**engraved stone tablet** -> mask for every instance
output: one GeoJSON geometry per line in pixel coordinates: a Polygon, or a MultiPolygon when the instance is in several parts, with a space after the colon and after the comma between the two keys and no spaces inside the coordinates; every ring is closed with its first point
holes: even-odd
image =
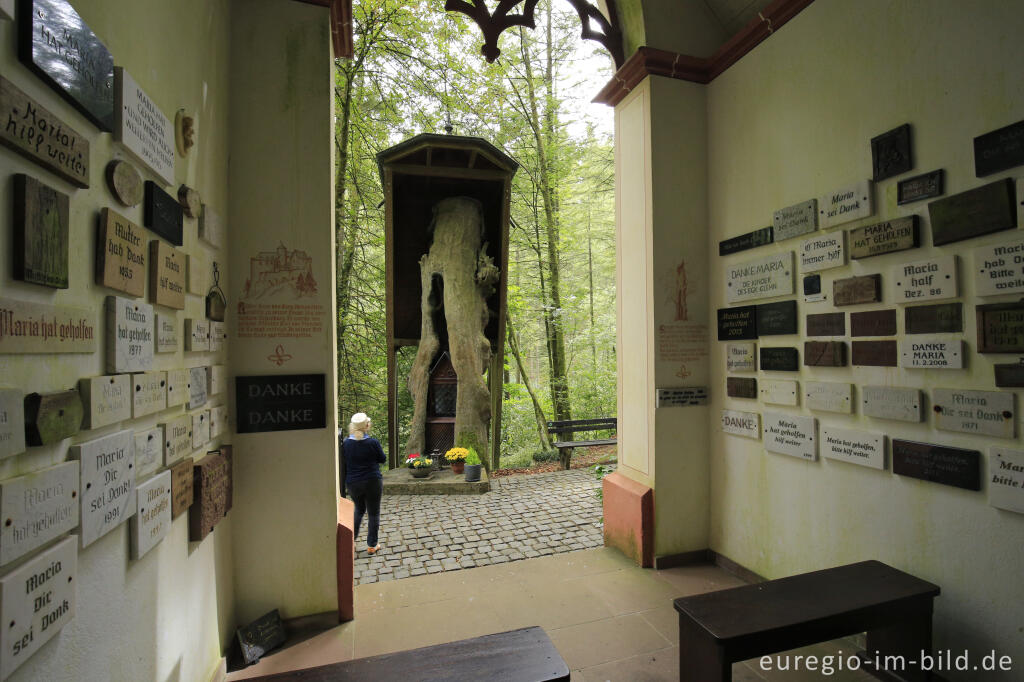
{"type": "Polygon", "coordinates": [[[175,246],[183,246],[183,214],[180,204],[166,192],[153,182],[146,180],[144,187],[144,225],[175,246]]]}
{"type": "Polygon", "coordinates": [[[210,347],[210,340],[209,323],[205,320],[199,319],[185,318],[185,350],[190,352],[205,351],[209,351],[210,347]]]}
{"type": "MultiPolygon", "coordinates": [[[[660,408],[667,407],[684,407],[702,405],[707,405],[708,395],[707,387],[693,387],[665,388],[656,388],[656,406],[660,408]]],[[[214,437],[213,415],[211,409],[211,438],[214,437]]]]}
{"type": "Polygon", "coordinates": [[[1024,291],[1024,239],[1016,238],[974,249],[973,254],[975,294],[981,296],[1018,293],[1024,291]]]}
{"type": "Polygon", "coordinates": [[[802,284],[802,288],[805,302],[815,302],[827,300],[827,295],[822,293],[821,284],[821,278],[820,274],[808,274],[803,277],[802,284]]]}
{"type": "Polygon", "coordinates": [[[135,474],[137,479],[141,479],[158,470],[163,464],[163,455],[164,445],[162,428],[157,427],[134,434],[135,474]]]}
{"type": "Polygon", "coordinates": [[[873,215],[874,211],[873,200],[873,181],[865,180],[828,193],[818,198],[819,222],[820,227],[824,229],[873,215]]]}
{"type": "Polygon", "coordinates": [[[114,159],[108,164],[105,171],[108,187],[116,200],[125,207],[133,207],[139,204],[143,199],[143,181],[137,170],[127,161],[114,159]]]}
{"type": "Polygon", "coordinates": [[[778,242],[799,236],[818,229],[818,215],[817,200],[812,199],[775,211],[773,218],[773,226],[774,240],[778,242]]]}
{"type": "Polygon", "coordinates": [[[189,375],[189,393],[186,407],[191,410],[206,404],[208,398],[207,375],[206,367],[194,367],[188,369],[189,375]]]}
{"type": "Polygon", "coordinates": [[[192,448],[197,449],[206,445],[210,439],[210,422],[208,409],[195,413],[191,414],[192,426],[192,448]]]}
{"type": "Polygon", "coordinates": [[[172,516],[171,503],[171,471],[165,471],[138,485],[137,493],[137,511],[131,522],[131,552],[133,560],[143,556],[166,536],[170,532],[172,516]]]}
{"type": "Polygon", "coordinates": [[[893,336],[897,333],[896,309],[850,312],[851,330],[851,336],[857,337],[862,336],[893,336]]]}
{"type": "Polygon", "coordinates": [[[191,254],[186,257],[187,271],[187,289],[188,293],[198,295],[206,295],[208,288],[205,283],[208,266],[205,259],[201,256],[195,254],[191,254]]]}
{"type": "Polygon", "coordinates": [[[892,439],[892,461],[893,473],[932,482],[973,490],[980,490],[980,453],[976,451],[917,442],[892,439]]]}
{"type": "Polygon", "coordinates": [[[820,271],[842,266],[846,264],[844,236],[844,232],[840,231],[813,237],[801,243],[800,251],[801,271],[806,272],[820,271]]]}
{"type": "Polygon", "coordinates": [[[0,678],[7,679],[14,671],[60,631],[74,617],[76,608],[77,566],[76,538],[72,535],[0,578],[0,617],[5,625],[0,634],[0,678]]]}
{"type": "Polygon", "coordinates": [[[885,435],[880,433],[823,426],[821,430],[822,454],[828,458],[847,462],[880,470],[885,470],[885,435]]]}
{"type": "Polygon", "coordinates": [[[941,196],[944,191],[944,173],[943,169],[939,169],[898,182],[897,187],[897,204],[902,205],[929,198],[941,196]]]}
{"type": "Polygon", "coordinates": [[[898,363],[897,342],[893,340],[875,341],[856,341],[851,342],[852,350],[852,366],[871,366],[896,367],[898,363]]]}
{"type": "Polygon", "coordinates": [[[1006,303],[1004,304],[992,304],[976,306],[977,335],[977,353],[1017,353],[1024,352],[1024,303],[1006,303]]]}
{"type": "Polygon", "coordinates": [[[955,298],[958,294],[958,285],[956,255],[947,255],[935,258],[897,265],[893,269],[892,276],[895,290],[894,299],[896,303],[916,302],[931,299],[955,298]]]}
{"type": "Polygon", "coordinates": [[[805,404],[810,409],[849,414],[853,412],[852,385],[848,383],[806,381],[804,385],[805,404]]]}
{"type": "Polygon", "coordinates": [[[733,308],[721,308],[717,310],[718,341],[729,340],[757,339],[756,316],[756,306],[751,305],[733,308]]]}
{"type": "Polygon", "coordinates": [[[5,78],[0,77],[0,143],[81,188],[89,188],[90,153],[88,140],[5,78]]]}
{"type": "Polygon", "coordinates": [[[841,306],[877,302],[881,302],[881,276],[877,274],[833,280],[833,303],[837,306],[841,306]]]}
{"type": "Polygon", "coordinates": [[[238,630],[237,637],[245,664],[252,664],[256,662],[268,652],[285,643],[287,638],[286,631],[277,608],[238,630]]]}
{"type": "Polygon", "coordinates": [[[192,452],[192,419],[190,415],[183,415],[160,425],[164,432],[164,466],[170,466],[192,452]]]}
{"type": "Polygon", "coordinates": [[[207,205],[203,203],[202,212],[199,217],[198,226],[198,235],[200,239],[215,248],[222,248],[224,240],[224,226],[219,214],[212,209],[207,205]]]}
{"type": "Polygon", "coordinates": [[[756,320],[758,336],[797,334],[797,306],[795,300],[789,300],[773,303],[756,305],[756,320]]]}
{"type": "Polygon", "coordinates": [[[935,427],[941,430],[962,432],[1004,438],[1013,438],[1015,434],[1015,418],[1014,393],[936,388],[933,392],[933,409],[935,413],[935,427]]]}
{"type": "Polygon", "coordinates": [[[194,543],[203,540],[227,513],[227,499],[232,483],[226,460],[221,454],[209,453],[193,466],[193,504],[189,510],[189,540],[194,543]]]}
{"type": "Polygon", "coordinates": [[[13,275],[15,279],[59,289],[68,289],[69,221],[69,197],[29,176],[16,173],[14,181],[13,260],[13,275]]]}
{"type": "Polygon", "coordinates": [[[753,378],[727,377],[727,393],[728,397],[755,399],[758,397],[757,386],[757,380],[753,378]]]}
{"type": "Polygon", "coordinates": [[[176,309],[184,309],[185,275],[186,266],[184,253],[158,240],[151,240],[150,245],[150,302],[176,309]]]}
{"type": "Polygon", "coordinates": [[[115,296],[108,296],[105,303],[107,323],[106,370],[112,373],[136,372],[151,369],[153,361],[155,320],[152,306],[138,301],[115,296]]]}
{"type": "Polygon", "coordinates": [[[727,372],[741,372],[756,371],[756,343],[733,343],[726,346],[727,372]]]}
{"type": "Polygon", "coordinates": [[[132,431],[125,430],[71,447],[71,455],[81,462],[81,539],[83,548],[88,546],[127,519],[135,510],[135,475],[132,431]]]}
{"type": "Polygon", "coordinates": [[[167,372],[167,406],[172,407],[184,404],[188,398],[189,390],[189,371],[185,369],[176,369],[167,372]]]}
{"type": "Polygon", "coordinates": [[[174,131],[172,123],[140,87],[123,67],[115,67],[114,72],[115,117],[114,138],[125,146],[128,150],[167,184],[174,184],[174,164],[175,160],[174,131]]]}
{"type": "Polygon", "coordinates": [[[773,228],[769,226],[736,237],[724,240],[719,242],[719,255],[723,256],[769,244],[773,242],[773,228]]]}
{"type": "Polygon", "coordinates": [[[128,374],[87,378],[79,380],[79,389],[84,405],[84,416],[83,428],[95,429],[131,418],[132,407],[131,378],[128,374]]]}
{"type": "Polygon", "coordinates": [[[864,386],[861,388],[862,410],[864,415],[871,417],[911,422],[921,422],[921,393],[919,389],[901,388],[878,386],[864,386]]]}
{"type": "Polygon", "coordinates": [[[19,353],[90,353],[96,351],[96,317],[94,311],[82,308],[32,303],[10,299],[0,298],[0,354],[19,353]]]}
{"type": "Polygon", "coordinates": [[[805,341],[804,346],[804,366],[841,367],[846,365],[846,347],[844,341],[805,341]]]}
{"type": "Polygon", "coordinates": [[[901,366],[908,368],[952,369],[963,369],[963,340],[927,336],[923,336],[900,342],[900,348],[901,366]]]}
{"type": "Polygon", "coordinates": [[[909,124],[905,124],[871,139],[873,177],[875,182],[901,174],[912,169],[913,165],[911,153],[911,137],[909,124]]]}
{"type": "Polygon", "coordinates": [[[806,336],[840,336],[845,335],[845,312],[832,313],[812,314],[806,315],[806,336]]]}
{"type": "Polygon", "coordinates": [[[798,405],[799,400],[798,385],[796,381],[788,380],[777,380],[763,379],[761,382],[761,400],[766,403],[790,406],[798,405]]]}
{"type": "Polygon", "coordinates": [[[173,314],[167,314],[155,313],[156,325],[156,353],[162,353],[173,352],[177,350],[178,346],[178,334],[177,317],[173,314]]]}
{"type": "Polygon", "coordinates": [[[223,392],[227,389],[227,369],[225,365],[213,365],[206,368],[207,372],[207,391],[209,395],[217,395],[223,392]]]}
{"type": "Polygon", "coordinates": [[[953,333],[959,333],[963,331],[962,311],[962,303],[955,303],[939,304],[904,308],[905,321],[904,328],[906,334],[953,333]]]}
{"type": "Polygon", "coordinates": [[[934,201],[928,204],[933,242],[937,246],[1016,227],[1015,187],[1012,179],[1007,178],[958,194],[934,201]]]}
{"type": "Polygon", "coordinates": [[[172,519],[177,517],[191,506],[193,502],[193,459],[189,457],[176,464],[170,469],[171,477],[171,490],[172,500],[171,513],[172,519]]]}
{"type": "Polygon", "coordinates": [[[241,376],[235,377],[236,393],[236,420],[238,433],[311,429],[318,429],[326,427],[326,387],[324,374],[304,374],[300,375],[241,376]]]}
{"type": "Polygon", "coordinates": [[[201,213],[202,207],[201,198],[198,191],[183,184],[179,186],[178,193],[178,199],[186,216],[190,218],[198,218],[201,213]]]}
{"type": "Polygon", "coordinates": [[[721,423],[723,432],[743,436],[757,440],[760,440],[760,416],[758,413],[729,410],[722,410],[721,423]]]}
{"type": "Polygon", "coordinates": [[[24,397],[25,437],[28,446],[40,446],[58,442],[79,433],[84,417],[84,406],[78,389],[48,394],[31,393],[24,397]]]}
{"type": "Polygon", "coordinates": [[[867,226],[850,229],[850,253],[852,259],[860,259],[919,247],[918,215],[911,215],[867,226]]]}
{"type": "Polygon", "coordinates": [[[762,346],[760,349],[760,366],[762,370],[783,371],[799,371],[799,354],[797,349],[792,347],[766,347],[762,346]]]}
{"type": "Polygon", "coordinates": [[[996,387],[1024,387],[1024,363],[1018,362],[1017,363],[1001,364],[997,364],[993,365],[995,381],[996,387]]]}
{"type": "Polygon", "coordinates": [[[729,303],[793,294],[793,252],[789,251],[738,264],[726,268],[726,281],[727,299],[729,303]]]}
{"type": "Polygon", "coordinates": [[[992,446],[990,450],[990,471],[988,500],[991,506],[1019,513],[1024,513],[1024,451],[1007,449],[999,446],[992,446]]]}
{"type": "Polygon", "coordinates": [[[1020,121],[1010,125],[974,138],[974,150],[976,177],[982,177],[1017,166],[1024,165],[1024,121],[1020,121]]]}
{"type": "Polygon", "coordinates": [[[209,325],[210,331],[210,351],[216,352],[222,350],[227,337],[226,326],[225,322],[211,321],[209,325]]]}
{"type": "MultiPolygon", "coordinates": [[[[217,438],[226,432],[228,417],[227,406],[217,406],[210,409],[210,436],[211,440],[217,438]]],[[[699,404],[706,404],[706,389],[705,391],[704,402],[699,404]]],[[[661,404],[659,397],[659,406],[665,406],[661,404]]]]}
{"type": "Polygon", "coordinates": [[[26,448],[25,436],[24,397],[20,388],[0,388],[0,460],[24,452],[26,448]]]}
{"type": "Polygon", "coordinates": [[[764,415],[764,444],[767,451],[788,455],[814,461],[817,457],[816,418],[809,416],[801,416],[770,412],[766,411],[764,415]]]}
{"type": "Polygon", "coordinates": [[[134,297],[142,297],[145,287],[146,261],[145,249],[142,245],[142,228],[138,226],[109,208],[104,208],[101,213],[97,236],[95,275],[96,283],[128,294],[134,297]]]}
{"type": "Polygon", "coordinates": [[[132,418],[137,418],[163,410],[167,408],[167,385],[165,372],[152,372],[131,375],[132,381],[132,418]]]}
{"type": "Polygon", "coordinates": [[[78,493],[79,481],[79,462],[70,461],[26,475],[0,482],[0,514],[5,521],[0,532],[0,564],[6,564],[45,544],[64,533],[74,529],[79,521],[78,493]]]}

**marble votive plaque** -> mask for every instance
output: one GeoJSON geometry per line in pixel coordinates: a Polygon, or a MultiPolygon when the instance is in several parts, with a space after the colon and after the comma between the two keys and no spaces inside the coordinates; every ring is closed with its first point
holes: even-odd
{"type": "Polygon", "coordinates": [[[78,526],[79,520],[78,492],[79,484],[79,463],[74,460],[0,482],[0,514],[5,521],[0,533],[0,564],[6,565],[78,526]]]}
{"type": "Polygon", "coordinates": [[[1007,303],[980,305],[976,306],[977,340],[977,353],[1024,353],[1024,302],[1007,303]]]}
{"type": "Polygon", "coordinates": [[[793,251],[787,251],[726,267],[726,281],[727,301],[731,303],[793,294],[793,251]]]}
{"type": "Polygon", "coordinates": [[[718,341],[724,341],[754,339],[758,338],[756,322],[756,305],[750,305],[731,308],[721,308],[717,310],[718,341]]]}
{"type": "Polygon", "coordinates": [[[752,412],[748,412],[728,410],[722,410],[721,421],[722,431],[730,434],[742,436],[758,440],[760,439],[760,414],[752,412]]]}
{"type": "Polygon", "coordinates": [[[959,339],[953,339],[929,336],[923,336],[900,341],[900,350],[901,366],[908,368],[949,369],[962,369],[964,365],[963,341],[959,339]]]}
{"type": "Polygon", "coordinates": [[[974,138],[974,154],[976,177],[982,177],[1017,166],[1024,165],[1024,120],[1012,124],[974,138]]]}
{"type": "Polygon", "coordinates": [[[861,391],[862,412],[865,416],[916,423],[922,421],[922,401],[920,389],[879,386],[862,386],[861,391]]]}
{"type": "Polygon", "coordinates": [[[211,396],[220,394],[227,390],[227,367],[224,365],[211,365],[206,368],[207,374],[207,393],[211,396]]]}
{"type": "Polygon", "coordinates": [[[159,469],[163,464],[163,453],[164,447],[163,430],[160,426],[140,432],[135,432],[134,438],[135,473],[137,480],[141,480],[159,469]]]}
{"type": "Polygon", "coordinates": [[[951,254],[929,259],[896,265],[891,272],[895,289],[894,302],[905,303],[958,297],[957,259],[956,255],[951,254]]]}
{"type": "Polygon", "coordinates": [[[132,559],[139,559],[154,547],[170,532],[172,517],[172,471],[165,471],[138,485],[137,492],[136,514],[131,521],[130,541],[132,559]]]}
{"type": "Polygon", "coordinates": [[[183,246],[183,211],[176,198],[170,195],[154,182],[147,180],[144,186],[144,225],[175,246],[183,246]]]}
{"type": "Polygon", "coordinates": [[[161,411],[167,408],[167,387],[166,372],[151,372],[131,375],[132,383],[132,418],[138,418],[161,411]]]}
{"type": "Polygon", "coordinates": [[[761,346],[759,350],[759,362],[761,370],[772,371],[799,371],[799,353],[796,347],[769,347],[761,346]]]}
{"type": "Polygon", "coordinates": [[[105,303],[107,324],[106,357],[106,370],[111,373],[141,372],[152,368],[155,346],[154,342],[155,320],[152,305],[116,296],[108,296],[105,303]]]}
{"type": "Polygon", "coordinates": [[[227,337],[226,322],[211,321],[209,325],[210,351],[215,352],[222,350],[227,337]]]}
{"type": "Polygon", "coordinates": [[[13,236],[13,279],[58,289],[67,289],[69,285],[69,216],[70,197],[25,174],[15,174],[14,179],[14,210],[12,230],[13,236]]]}
{"type": "Polygon", "coordinates": [[[202,204],[202,212],[198,221],[198,233],[199,239],[211,246],[218,249],[222,247],[224,242],[224,225],[220,215],[206,204],[202,204]]]}
{"type": "Polygon", "coordinates": [[[940,430],[961,432],[1003,438],[1015,438],[1015,415],[1014,394],[1009,392],[985,391],[935,388],[933,392],[933,410],[935,414],[935,427],[940,430]]]}
{"type": "Polygon", "coordinates": [[[856,220],[873,215],[874,211],[873,198],[873,182],[869,180],[864,180],[823,195],[818,199],[819,225],[824,229],[856,220]]]}
{"type": "Polygon", "coordinates": [[[873,179],[876,182],[910,171],[913,167],[911,147],[911,129],[909,124],[904,124],[871,139],[873,179]]]}
{"type": "Polygon", "coordinates": [[[132,395],[130,374],[93,377],[79,380],[79,390],[83,401],[84,413],[83,429],[95,429],[132,418],[132,395]]]}
{"type": "Polygon", "coordinates": [[[226,405],[215,406],[210,408],[210,436],[211,440],[218,438],[227,431],[228,413],[228,409],[226,405]]]}
{"type": "Polygon", "coordinates": [[[798,384],[795,380],[780,380],[762,379],[760,384],[761,386],[761,400],[766,403],[790,406],[797,406],[799,401],[798,384]]]}
{"type": "Polygon", "coordinates": [[[719,244],[719,255],[723,256],[769,244],[773,242],[773,229],[771,225],[739,236],[720,241],[719,244]]]}
{"type": "Polygon", "coordinates": [[[813,461],[817,460],[818,453],[816,433],[816,419],[811,416],[793,415],[766,411],[764,415],[764,422],[763,429],[765,449],[770,452],[778,453],[813,461]]]}
{"type": "Polygon", "coordinates": [[[0,460],[25,451],[26,447],[25,435],[24,396],[20,388],[0,387],[0,460]]]}
{"type": "Polygon", "coordinates": [[[912,177],[897,183],[897,204],[902,205],[929,198],[940,197],[944,191],[944,172],[941,168],[927,173],[912,177]]]}
{"type": "Polygon", "coordinates": [[[852,387],[851,383],[804,381],[804,388],[805,404],[809,409],[847,414],[851,414],[853,410],[852,387]]]}
{"type": "Polygon", "coordinates": [[[827,458],[847,462],[880,470],[885,470],[885,435],[880,433],[827,426],[822,426],[821,431],[822,454],[827,458]]]}
{"type": "Polygon", "coordinates": [[[781,335],[796,334],[798,325],[797,304],[795,300],[789,300],[772,303],[760,304],[756,305],[756,320],[758,336],[781,335]]]}
{"type": "Polygon", "coordinates": [[[194,542],[202,541],[226,515],[228,508],[227,502],[232,484],[230,472],[225,457],[218,453],[210,453],[193,465],[193,503],[189,510],[189,541],[194,542]]]}
{"type": "Polygon", "coordinates": [[[134,438],[131,430],[124,430],[107,436],[82,443],[71,447],[71,456],[80,461],[81,533],[82,548],[86,547],[122,523],[134,512],[135,496],[134,438]]]}
{"type": "Polygon", "coordinates": [[[170,466],[192,452],[192,419],[191,415],[186,414],[158,425],[163,429],[164,435],[163,462],[164,466],[170,466]]]}
{"type": "Polygon", "coordinates": [[[814,231],[818,229],[818,213],[817,200],[811,199],[775,211],[773,217],[773,226],[774,240],[778,242],[790,239],[814,231]]]}
{"type": "Polygon", "coordinates": [[[140,161],[167,184],[175,184],[175,157],[174,126],[154,102],[140,87],[123,67],[114,68],[114,139],[122,144],[140,161]]]}

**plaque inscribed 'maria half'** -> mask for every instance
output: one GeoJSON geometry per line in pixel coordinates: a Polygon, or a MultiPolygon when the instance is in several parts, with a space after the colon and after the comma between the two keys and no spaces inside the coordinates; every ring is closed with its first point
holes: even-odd
{"type": "Polygon", "coordinates": [[[793,252],[789,251],[726,267],[726,283],[727,299],[729,303],[793,294],[793,252]]]}
{"type": "Polygon", "coordinates": [[[773,220],[774,239],[777,243],[818,229],[818,211],[817,200],[811,199],[774,211],[773,220]]]}
{"type": "Polygon", "coordinates": [[[817,460],[818,454],[816,432],[817,423],[815,417],[791,415],[766,411],[764,415],[764,443],[766,451],[784,454],[813,461],[817,460]]]}
{"type": "Polygon", "coordinates": [[[898,303],[916,302],[932,299],[954,298],[958,296],[957,255],[952,254],[930,259],[896,265],[893,269],[892,274],[895,289],[894,300],[898,303]]]}

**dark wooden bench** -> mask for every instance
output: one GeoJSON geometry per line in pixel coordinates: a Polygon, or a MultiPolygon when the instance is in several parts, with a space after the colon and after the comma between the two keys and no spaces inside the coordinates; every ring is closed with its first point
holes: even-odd
{"type": "MultiPolygon", "coordinates": [[[[867,660],[873,660],[877,651],[883,659],[887,655],[906,656],[905,660],[917,662],[922,651],[931,652],[933,598],[940,594],[939,587],[877,561],[868,561],[730,589],[676,599],[673,604],[679,613],[680,661],[680,680],[699,682],[730,681],[733,663],[858,633],[867,632],[867,660]]],[[[936,680],[914,666],[908,664],[901,678],[887,677],[882,679],[936,680]]]]}
{"type": "Polygon", "coordinates": [[[553,439],[552,445],[559,450],[560,457],[564,460],[571,456],[573,448],[577,447],[607,445],[617,444],[617,438],[594,439],[584,440],[574,440],[573,435],[578,432],[587,432],[613,430],[617,429],[617,418],[598,418],[588,419],[553,421],[547,422],[548,435],[553,439]],[[558,440],[558,434],[567,434],[567,440],[558,440]]]}
{"type": "Polygon", "coordinates": [[[500,680],[506,682],[532,682],[570,680],[569,669],[542,628],[530,627],[521,629],[443,644],[331,664],[307,669],[269,675],[251,679],[270,682],[334,682],[345,681],[404,682],[500,680]]]}

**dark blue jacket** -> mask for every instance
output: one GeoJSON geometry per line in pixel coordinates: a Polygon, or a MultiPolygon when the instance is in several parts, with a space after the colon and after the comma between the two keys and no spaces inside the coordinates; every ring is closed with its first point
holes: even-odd
{"type": "Polygon", "coordinates": [[[386,462],[386,457],[381,445],[377,439],[369,437],[357,440],[349,436],[343,442],[343,453],[346,470],[345,483],[351,483],[382,477],[378,465],[386,462]]]}

